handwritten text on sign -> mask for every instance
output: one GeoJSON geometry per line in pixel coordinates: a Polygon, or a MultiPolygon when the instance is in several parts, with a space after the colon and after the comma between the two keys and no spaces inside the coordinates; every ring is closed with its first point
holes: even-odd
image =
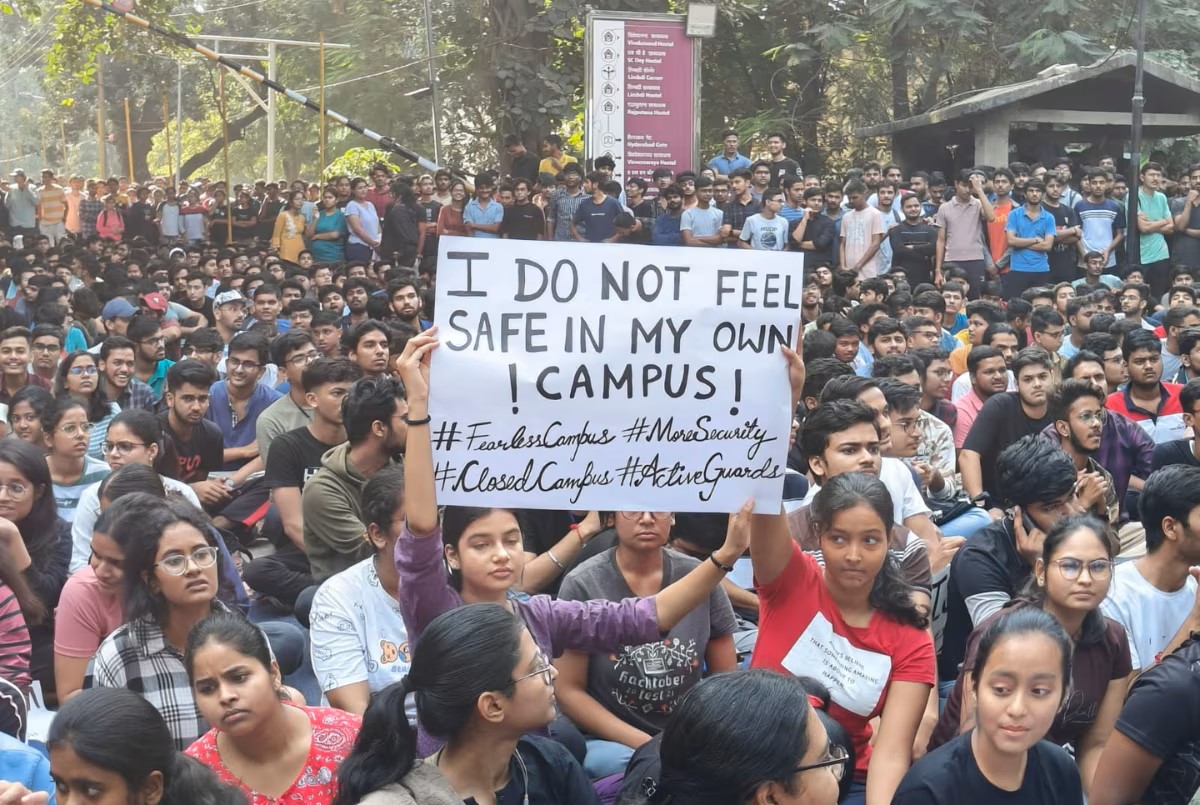
{"type": "Polygon", "coordinates": [[[801,259],[797,254],[736,250],[445,238],[439,244],[436,315],[442,346],[433,354],[430,411],[439,503],[579,510],[734,511],[753,496],[758,512],[778,511],[791,421],[789,385],[780,346],[794,344],[800,327],[801,259]]]}

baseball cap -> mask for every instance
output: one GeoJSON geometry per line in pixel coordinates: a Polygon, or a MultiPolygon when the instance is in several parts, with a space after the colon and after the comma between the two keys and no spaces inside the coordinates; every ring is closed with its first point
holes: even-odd
{"type": "Polygon", "coordinates": [[[221,307],[227,304],[238,302],[246,303],[246,299],[238,290],[229,290],[217,294],[214,299],[213,303],[214,307],[221,307]]]}
{"type": "Polygon", "coordinates": [[[102,319],[106,320],[118,318],[132,318],[137,312],[136,308],[127,300],[121,297],[113,299],[106,303],[102,310],[102,319]]]}
{"type": "Polygon", "coordinates": [[[141,295],[141,300],[145,302],[146,306],[152,310],[160,312],[165,312],[168,308],[168,303],[165,297],[160,292],[150,292],[141,295]]]}
{"type": "Polygon", "coordinates": [[[18,177],[25,178],[26,174],[24,170],[19,168],[11,171],[10,177],[14,178],[18,177]]]}
{"type": "Polygon", "coordinates": [[[184,249],[176,247],[171,250],[167,256],[171,259],[182,258],[186,257],[186,253],[184,249]]]}

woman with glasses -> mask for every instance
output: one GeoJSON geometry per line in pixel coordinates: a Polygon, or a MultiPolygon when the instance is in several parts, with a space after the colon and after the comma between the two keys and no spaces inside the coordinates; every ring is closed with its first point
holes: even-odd
{"type": "Polygon", "coordinates": [[[978,643],[994,621],[1008,611],[1037,608],[1054,617],[1070,637],[1074,648],[1068,704],[1058,712],[1045,738],[1061,746],[1073,745],[1085,793],[1089,791],[1100,757],[1113,730],[1133,674],[1129,644],[1124,627],[1101,613],[1100,605],[1108,593],[1112,576],[1114,541],[1103,522],[1091,515],[1075,515],[1060,520],[1047,534],[1030,584],[1022,597],[980,624],[969,638],[962,669],[929,745],[931,750],[970,730],[975,720],[974,671],[978,663],[978,643]]]}
{"type": "MultiPolygon", "coordinates": [[[[112,419],[103,448],[107,463],[114,472],[129,464],[142,464],[152,468],[157,472],[168,492],[176,492],[199,509],[202,505],[190,486],[170,476],[177,471],[178,464],[172,442],[164,437],[160,421],[153,413],[139,409],[132,409],[120,413],[112,419]]],[[[86,488],[80,497],[71,529],[72,543],[70,570],[76,572],[86,566],[89,560],[92,530],[101,511],[100,490],[101,484],[97,482],[86,488]]]]}
{"type": "Polygon", "coordinates": [[[65,702],[82,689],[87,667],[103,640],[124,622],[121,597],[124,561],[128,547],[129,531],[114,532],[112,525],[118,517],[132,512],[142,517],[157,500],[165,498],[165,492],[157,476],[138,464],[110,477],[124,494],[114,503],[106,507],[95,526],[89,565],[67,578],[55,616],[54,659],[55,679],[60,701],[65,702]],[[147,470],[144,475],[129,470],[147,470]]]}
{"type": "Polygon", "coordinates": [[[357,742],[339,771],[339,790],[333,805],[460,805],[464,802],[526,803],[530,805],[599,805],[598,797],[577,762],[561,744],[534,736],[555,718],[554,668],[521,618],[498,604],[471,604],[439,615],[429,623],[414,651],[410,673],[383,691],[367,708],[357,742]],[[406,711],[408,695],[415,694],[417,718],[444,746],[421,762],[406,711]]]}
{"type": "Polygon", "coordinates": [[[320,207],[306,227],[305,234],[315,263],[339,263],[345,260],[345,241],[348,234],[348,229],[345,215],[338,205],[338,196],[332,188],[325,188],[321,195],[320,207]]]}
{"type": "Polygon", "coordinates": [[[278,802],[308,805],[331,805],[337,790],[337,771],[359,735],[360,716],[325,707],[297,707],[287,701],[279,668],[261,631],[240,615],[219,612],[202,620],[188,634],[184,662],[199,711],[212,728],[186,750],[188,754],[213,770],[222,782],[240,789],[251,805],[273,805],[278,802]]]}
{"type": "MultiPolygon", "coordinates": [[[[735,670],[737,663],[732,636],[737,624],[726,592],[714,588],[705,605],[697,606],[663,638],[601,651],[570,649],[555,661],[560,674],[559,690],[563,711],[586,735],[587,751],[584,767],[595,780],[624,770],[634,750],[662,730],[679,699],[701,679],[703,672],[716,673],[735,670]]],[[[703,563],[665,549],[674,519],[672,512],[618,511],[615,522],[617,545],[575,567],[564,579],[558,596],[565,601],[611,600],[653,596],[703,563]]]]}
{"type": "Polygon", "coordinates": [[[57,400],[43,416],[42,427],[46,449],[46,460],[53,484],[53,492],[57,503],[59,516],[68,523],[73,522],[79,499],[88,486],[105,478],[111,471],[109,465],[88,455],[88,441],[94,426],[88,420],[87,403],[75,397],[67,396],[57,400]]]}
{"type": "Polygon", "coordinates": [[[44,413],[53,406],[54,398],[48,390],[34,385],[27,385],[14,394],[8,406],[8,423],[12,436],[41,448],[44,444],[41,420],[44,413]]]}
{"type": "MultiPolygon", "coordinates": [[[[409,640],[418,643],[431,619],[464,603],[488,602],[500,604],[521,616],[543,654],[553,659],[570,650],[590,652],[613,651],[659,640],[691,616],[708,621],[714,597],[730,608],[723,592],[713,593],[747,545],[751,507],[749,503],[730,522],[725,543],[708,562],[671,563],[672,572],[682,570],[677,579],[663,579],[659,586],[644,585],[596,600],[568,600],[518,594],[530,582],[532,564],[563,569],[600,528],[598,517],[589,515],[543,556],[528,562],[523,546],[521,530],[515,513],[510,509],[447,507],[439,524],[429,423],[409,426],[406,442],[404,517],[390,525],[399,531],[394,556],[399,578],[398,598],[409,640]]],[[[399,365],[407,393],[409,421],[427,419],[430,352],[438,346],[435,327],[408,341],[399,365]]],[[[421,736],[421,752],[436,749],[438,743],[421,736]]],[[[540,571],[534,589],[553,576],[540,571]]],[[[637,518],[662,523],[652,514],[638,513],[637,518]]],[[[630,520],[630,530],[638,531],[637,521],[630,520]]],[[[661,539],[657,528],[653,541],[661,539]]]]}
{"type": "Polygon", "coordinates": [[[890,802],[894,805],[991,805],[995,803],[1020,803],[1024,805],[1078,804],[1084,801],[1079,773],[1069,754],[1060,747],[1044,739],[1063,709],[1074,710],[1074,704],[1068,700],[1072,666],[1071,638],[1056,617],[1032,606],[1004,611],[984,627],[978,640],[974,673],[971,678],[973,727],[917,761],[903,779],[890,802]]]}
{"type": "Polygon", "coordinates": [[[139,517],[118,517],[111,528],[127,546],[123,568],[123,608],[128,621],[107,637],[97,650],[93,666],[84,681],[84,688],[119,687],[137,691],[163,714],[178,749],[186,749],[209,728],[196,706],[182,657],[190,629],[215,611],[229,611],[217,599],[219,579],[217,542],[206,518],[196,507],[178,500],[152,504],[139,517]]]}
{"type": "Polygon", "coordinates": [[[631,772],[637,779],[627,777],[622,790],[637,793],[622,799],[648,805],[655,803],[686,803],[690,805],[741,805],[745,803],[775,803],[779,805],[836,805],[843,779],[848,781],[847,766],[853,764],[845,747],[835,744],[822,719],[817,697],[810,693],[807,681],[759,669],[744,672],[719,674],[702,681],[684,696],[664,727],[656,758],[647,758],[647,774],[631,772]]]}
{"type": "Polygon", "coordinates": [[[17,592],[32,644],[30,667],[33,679],[41,683],[47,703],[55,702],[53,663],[53,613],[67,578],[67,559],[69,555],[70,527],[58,515],[50,473],[41,450],[21,440],[0,439],[0,561],[6,565],[6,572],[12,580],[19,579],[31,594],[23,594],[20,584],[12,588],[17,592]]]}
{"type": "Polygon", "coordinates": [[[103,447],[112,418],[120,412],[120,407],[109,400],[99,384],[100,375],[95,356],[82,350],[67,355],[59,365],[55,382],[55,397],[61,399],[68,396],[85,403],[87,412],[88,447],[87,455],[102,460],[106,457],[103,447]]]}

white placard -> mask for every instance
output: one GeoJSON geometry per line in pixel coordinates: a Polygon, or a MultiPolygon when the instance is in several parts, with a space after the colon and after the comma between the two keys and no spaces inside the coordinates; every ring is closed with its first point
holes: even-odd
{"type": "Polygon", "coordinates": [[[794,345],[800,330],[801,254],[742,250],[500,240],[445,237],[440,240],[435,312],[441,345],[432,358],[430,411],[438,501],[443,504],[569,510],[735,511],[752,497],[759,512],[779,511],[792,413],[783,345],[794,345]]]}

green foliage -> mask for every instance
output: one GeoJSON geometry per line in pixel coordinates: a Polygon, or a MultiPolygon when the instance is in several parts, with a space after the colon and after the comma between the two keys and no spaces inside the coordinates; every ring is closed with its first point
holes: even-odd
{"type": "Polygon", "coordinates": [[[386,164],[393,173],[401,169],[393,160],[394,155],[390,151],[361,147],[355,147],[347,150],[328,165],[322,174],[322,179],[328,179],[338,175],[361,176],[368,176],[373,166],[379,163],[386,164]]]}

